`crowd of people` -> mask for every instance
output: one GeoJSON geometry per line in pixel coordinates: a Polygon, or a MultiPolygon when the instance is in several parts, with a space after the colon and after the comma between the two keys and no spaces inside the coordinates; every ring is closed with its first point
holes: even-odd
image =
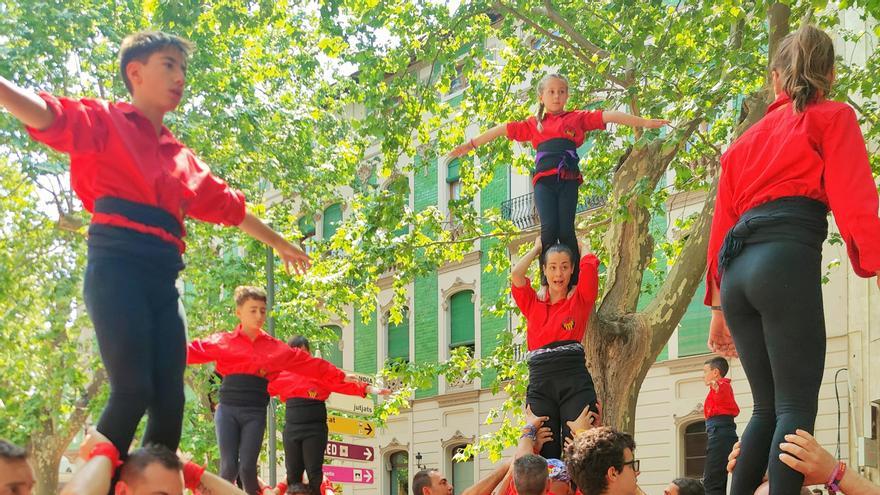
{"type": "MultiPolygon", "coordinates": [[[[119,69],[132,103],[70,98],[28,91],[0,77],[0,104],[24,124],[32,138],[71,156],[70,182],[91,217],[84,296],[111,388],[105,408],[80,452],[85,462],[64,488],[63,494],[194,493],[262,495],[268,491],[327,495],[321,468],[327,437],[325,400],[330,393],[386,394],[312,355],[307,339],[297,337],[286,343],[264,332],[267,296],[261,288],[242,286],[235,292],[236,329],[188,342],[176,282],[183,265],[185,217],[236,227],[276,250],[287,268],[305,274],[310,258],[249,212],[243,195],[217,177],[163,125],[165,115],[180,105],[192,45],[178,36],[150,31],[127,36],[120,49],[119,69]],[[175,454],[182,435],[185,366],[213,362],[223,381],[214,417],[220,454],[220,477],[175,454]],[[284,432],[287,478],[280,486],[264,487],[256,472],[271,394],[281,397],[287,406],[284,432]],[[147,415],[142,448],[130,450],[138,424],[147,415]]],[[[776,98],[764,117],[732,144],[723,156],[708,252],[706,304],[712,311],[708,348],[723,356],[740,358],[754,398],[754,411],[738,445],[734,417],[738,414],[723,358],[706,361],[708,451],[703,483],[685,479],[672,480],[666,494],[725,493],[728,481],[723,460],[730,455],[731,493],[742,495],[768,490],[771,495],[797,494],[806,482],[856,495],[879,491],[817,445],[812,436],[825,355],[825,331],[821,287],[821,247],[828,233],[827,213],[832,211],[856,273],[866,278],[880,274],[880,225],[877,190],[853,108],[827,98],[835,76],[832,38],[816,27],[804,26],[781,41],[769,72],[776,98]]],[[[640,463],[632,435],[601,425],[601,403],[623,399],[597,396],[582,344],[598,297],[600,260],[577,241],[574,225],[579,185],[583,182],[578,151],[588,132],[604,129],[608,123],[658,129],[669,121],[642,118],[611,110],[566,110],[570,87],[563,75],[549,74],[538,83],[538,113],[528,119],[497,126],[451,151],[456,158],[502,136],[532,144],[536,151],[532,181],[542,230],[532,249],[511,271],[511,293],[527,324],[529,381],[526,397],[526,422],[515,454],[464,494],[574,495],[637,494],[640,463]],[[537,258],[540,276],[536,285],[526,275],[537,258]]],[[[30,493],[35,481],[25,451],[5,442],[0,445],[0,481],[9,493],[30,493]]],[[[413,495],[451,495],[453,487],[439,471],[421,471],[412,478],[413,495]]]]}

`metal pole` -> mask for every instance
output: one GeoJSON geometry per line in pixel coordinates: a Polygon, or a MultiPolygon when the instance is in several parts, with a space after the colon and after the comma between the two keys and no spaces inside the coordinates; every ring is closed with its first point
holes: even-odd
{"type": "MultiPolygon", "coordinates": [[[[276,423],[275,416],[275,399],[271,398],[267,413],[269,453],[269,485],[274,487],[277,483],[276,423]]],[[[275,293],[274,272],[274,253],[272,248],[267,246],[266,268],[267,288],[267,331],[271,336],[275,337],[275,331],[274,318],[272,314],[275,293]]]]}

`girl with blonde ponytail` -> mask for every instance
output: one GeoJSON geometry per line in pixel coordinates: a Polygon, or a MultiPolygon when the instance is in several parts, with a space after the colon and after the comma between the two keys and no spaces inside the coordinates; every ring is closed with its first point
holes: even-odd
{"type": "MultiPolygon", "coordinates": [[[[809,24],[783,39],[770,67],[776,99],[763,118],[731,145],[720,161],[722,166],[709,245],[706,304],[712,308],[708,348],[725,356],[739,355],[753,394],[754,412],[741,438],[741,452],[734,470],[730,494],[754,493],[767,470],[771,495],[799,493],[805,477],[780,460],[781,444],[798,430],[813,432],[824,365],[826,339],[821,285],[822,273],[822,246],[827,234],[829,208],[845,243],[855,273],[865,278],[880,274],[880,223],[877,192],[866,148],[853,108],[828,99],[834,79],[834,47],[829,35],[809,24]]],[[[829,486],[835,486],[835,473],[843,474],[846,466],[838,466],[826,481],[829,486]]]]}
{"type": "MultiPolygon", "coordinates": [[[[576,150],[584,143],[586,131],[605,129],[608,122],[633,127],[658,128],[669,123],[665,120],[641,118],[617,111],[586,111],[582,110],[566,111],[565,106],[569,96],[568,81],[560,74],[553,73],[542,77],[537,86],[538,109],[535,115],[525,120],[499,125],[455,148],[449,155],[449,159],[461,156],[502,136],[521,142],[531,142],[537,152],[532,177],[535,202],[541,223],[542,265],[547,250],[558,242],[567,246],[575,255],[575,260],[580,259],[574,224],[578,195],[578,187],[584,181],[579,168],[580,159],[576,150]]],[[[577,283],[578,267],[574,266],[574,272],[569,283],[569,289],[577,283]]],[[[542,275],[542,285],[548,285],[546,279],[542,275]]]]}

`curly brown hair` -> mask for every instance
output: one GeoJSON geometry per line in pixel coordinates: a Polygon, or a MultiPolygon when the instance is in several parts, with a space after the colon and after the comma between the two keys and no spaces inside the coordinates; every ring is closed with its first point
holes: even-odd
{"type": "Polygon", "coordinates": [[[234,292],[234,299],[237,306],[241,306],[249,300],[259,300],[257,301],[267,302],[267,295],[265,290],[259,287],[251,286],[238,286],[234,292]]]}
{"type": "Polygon", "coordinates": [[[566,466],[573,480],[584,495],[599,495],[607,489],[607,482],[606,475],[609,467],[613,467],[619,471],[623,471],[624,451],[627,447],[634,452],[635,448],[635,443],[631,435],[621,432],[609,427],[597,427],[589,430],[576,436],[565,452],[566,460],[566,466]]]}

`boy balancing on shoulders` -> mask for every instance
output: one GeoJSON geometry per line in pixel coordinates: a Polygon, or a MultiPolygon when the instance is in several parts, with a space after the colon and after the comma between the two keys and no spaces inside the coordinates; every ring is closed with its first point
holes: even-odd
{"type": "Polygon", "coordinates": [[[173,452],[179,444],[184,402],[183,376],[186,363],[186,331],[175,282],[182,267],[186,216],[213,223],[235,226],[276,250],[287,267],[301,273],[309,267],[309,257],[247,211],[243,194],[212,174],[207,166],[162,124],[165,114],[175,109],[183,98],[191,43],[176,36],[159,32],[139,32],[125,38],[120,48],[119,65],[122,79],[131,95],[131,103],[58,97],[45,93],[36,94],[0,77],[0,105],[25,124],[32,138],[71,156],[70,176],[73,189],[92,216],[88,240],[88,263],[84,283],[85,299],[112,391],[96,428],[125,456],[142,415],[149,413],[143,444],[159,443],[173,452]]]}

